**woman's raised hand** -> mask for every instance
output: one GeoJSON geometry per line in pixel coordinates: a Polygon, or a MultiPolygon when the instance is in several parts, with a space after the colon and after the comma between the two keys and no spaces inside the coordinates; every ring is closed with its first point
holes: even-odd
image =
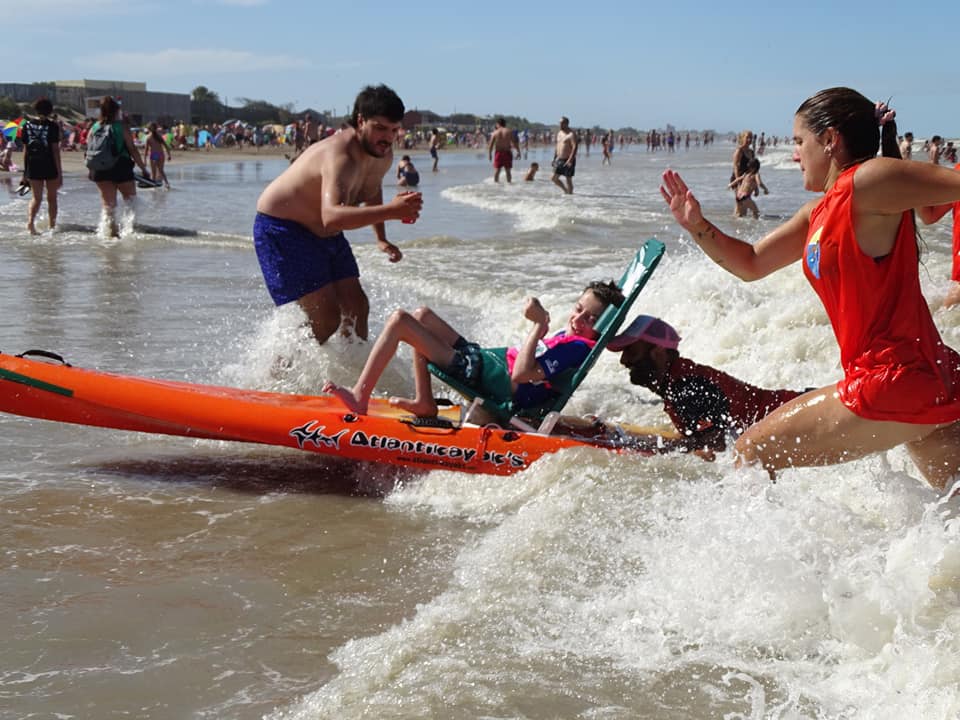
{"type": "Polygon", "coordinates": [[[686,185],[678,173],[672,170],[666,170],[662,176],[662,183],[660,187],[660,192],[678,223],[688,231],[702,224],[704,220],[699,202],[686,185]]]}

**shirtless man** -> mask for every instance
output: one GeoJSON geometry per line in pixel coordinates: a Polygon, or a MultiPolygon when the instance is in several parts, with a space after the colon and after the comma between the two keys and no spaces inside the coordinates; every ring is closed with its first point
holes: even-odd
{"type": "Polygon", "coordinates": [[[305,144],[308,147],[319,140],[319,129],[317,124],[312,117],[311,113],[307,113],[304,122],[304,132],[305,144]]]}
{"type": "Polygon", "coordinates": [[[512,131],[508,129],[504,118],[499,118],[496,122],[496,129],[492,134],[488,146],[488,160],[492,160],[494,168],[494,182],[498,182],[501,169],[505,171],[506,179],[509,184],[512,180],[511,173],[513,159],[513,148],[517,153],[517,160],[521,159],[521,153],[518,140],[512,131]]]}
{"type": "Polygon", "coordinates": [[[562,117],[560,123],[560,129],[557,134],[555,154],[553,162],[554,170],[551,180],[567,194],[573,194],[573,183],[572,179],[575,173],[576,155],[578,147],[576,135],[569,127],[569,121],[567,117],[562,117]],[[566,177],[566,186],[559,180],[560,176],[566,177]]]}
{"type": "Polygon", "coordinates": [[[322,344],[342,326],[344,334],[354,333],[365,340],[368,335],[369,302],[360,284],[357,264],[343,231],[372,225],[380,248],[395,263],[402,258],[401,250],[387,240],[384,223],[388,220],[416,221],[423,206],[420,192],[402,192],[388,203],[383,202],[382,181],[393,162],[392,147],[404,113],[404,105],[392,89],[384,85],[365,87],[356,98],[349,127],[324,142],[312,145],[263,191],[258,201],[253,233],[255,247],[269,293],[278,306],[295,300],[306,314],[316,340],[322,344]]]}

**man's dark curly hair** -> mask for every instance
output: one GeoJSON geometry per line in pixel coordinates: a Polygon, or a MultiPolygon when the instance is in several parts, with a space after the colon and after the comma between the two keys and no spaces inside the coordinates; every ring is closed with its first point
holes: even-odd
{"type": "Polygon", "coordinates": [[[384,117],[392,122],[399,122],[403,119],[405,112],[404,104],[397,94],[387,86],[383,84],[375,86],[367,86],[363,88],[356,98],[351,118],[349,124],[356,128],[358,124],[358,120],[361,115],[366,119],[376,116],[384,117]]]}

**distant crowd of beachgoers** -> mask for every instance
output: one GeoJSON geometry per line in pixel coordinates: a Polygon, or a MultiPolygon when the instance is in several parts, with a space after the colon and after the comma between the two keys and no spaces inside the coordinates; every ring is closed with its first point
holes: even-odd
{"type": "MultiPolygon", "coordinates": [[[[228,120],[223,123],[191,124],[176,122],[167,127],[161,126],[159,131],[171,150],[177,150],[254,147],[287,147],[296,155],[312,143],[334,134],[346,126],[330,127],[308,115],[286,124],[272,123],[257,125],[239,120],[228,120]]],[[[712,131],[680,131],[655,129],[633,132],[599,131],[595,129],[576,130],[579,146],[589,155],[591,148],[608,144],[610,148],[642,145],[650,152],[707,147],[716,141],[716,133],[712,131]]],[[[397,149],[413,150],[431,146],[433,131],[437,129],[440,139],[439,147],[462,149],[485,149],[493,129],[477,128],[471,130],[421,127],[405,131],[397,137],[397,149]]],[[[88,118],[75,122],[60,119],[60,146],[62,151],[81,151],[86,148],[87,136],[95,120],[88,118]]],[[[513,129],[519,145],[526,150],[532,147],[549,147],[554,143],[555,131],[551,129],[523,129],[513,129]]],[[[0,152],[22,151],[20,136],[13,127],[21,118],[2,123],[5,127],[0,137],[0,152]]],[[[946,162],[955,162],[956,150],[951,142],[944,144],[939,135],[923,142],[922,151],[928,154],[931,144],[946,162]]],[[[766,148],[790,142],[788,137],[768,136],[762,132],[753,136],[753,150],[761,156],[766,148]]],[[[131,128],[135,141],[141,145],[145,143],[148,132],[147,126],[131,128]]],[[[736,139],[731,133],[723,139],[736,139]]]]}

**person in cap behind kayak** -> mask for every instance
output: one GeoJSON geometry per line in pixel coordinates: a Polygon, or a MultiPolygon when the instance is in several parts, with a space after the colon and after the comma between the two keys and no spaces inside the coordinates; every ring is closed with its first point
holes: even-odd
{"type": "Polygon", "coordinates": [[[621,333],[608,343],[607,350],[620,353],[620,364],[630,370],[630,383],[648,388],[663,400],[665,411],[681,436],[678,440],[660,444],[660,450],[724,451],[728,438],[736,438],[747,428],[786,402],[800,395],[804,391],[763,389],[744,382],[710,366],[702,365],[680,356],[677,349],[681,338],[675,329],[663,320],[647,315],[640,315],[621,333]]]}

